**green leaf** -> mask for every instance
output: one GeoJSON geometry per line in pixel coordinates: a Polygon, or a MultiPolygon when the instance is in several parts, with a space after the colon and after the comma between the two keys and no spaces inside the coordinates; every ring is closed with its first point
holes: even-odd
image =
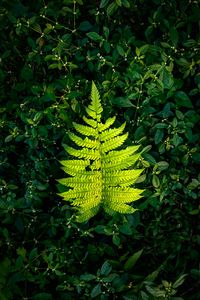
{"type": "Polygon", "coordinates": [[[142,155],[144,159],[150,163],[151,165],[155,165],[156,163],[156,162],[155,158],[151,155],[147,153],[143,153],[142,155]]]}
{"type": "Polygon", "coordinates": [[[131,102],[127,97],[116,97],[118,98],[114,98],[111,100],[113,104],[114,104],[120,107],[132,107],[134,106],[131,102]]]}
{"type": "Polygon", "coordinates": [[[184,119],[184,115],[181,111],[177,110],[175,112],[178,119],[183,120],[184,119]]]}
{"type": "Polygon", "coordinates": [[[109,2],[111,0],[101,0],[100,4],[100,8],[104,8],[109,2]]]}
{"type": "Polygon", "coordinates": [[[192,158],[193,158],[195,162],[200,164],[200,153],[194,153],[193,155],[192,153],[192,158]]]}
{"type": "Polygon", "coordinates": [[[22,257],[23,257],[24,260],[26,256],[26,249],[23,247],[17,249],[17,254],[22,257]]]}
{"type": "Polygon", "coordinates": [[[125,52],[123,48],[119,45],[116,46],[118,47],[116,47],[119,54],[120,55],[123,57],[125,56],[125,52]]]}
{"type": "Polygon", "coordinates": [[[171,27],[169,31],[170,37],[171,40],[175,48],[177,46],[178,40],[178,32],[175,27],[171,27]]]}
{"type": "Polygon", "coordinates": [[[41,33],[42,33],[41,26],[38,24],[36,23],[32,25],[33,28],[36,32],[41,33]]]}
{"type": "Polygon", "coordinates": [[[177,60],[177,64],[182,66],[186,68],[189,68],[190,66],[190,62],[189,62],[184,58],[179,58],[181,59],[177,60]]]}
{"type": "MultiPolygon", "coordinates": [[[[141,300],[149,300],[149,295],[143,291],[140,292],[141,295],[141,300]]],[[[130,298],[127,299],[127,300],[133,300],[130,298]]],[[[125,300],[126,300],[126,299],[125,300]]]]}
{"type": "Polygon", "coordinates": [[[81,280],[86,281],[90,281],[95,279],[96,277],[96,276],[92,274],[87,273],[80,276],[80,278],[81,280]]]}
{"type": "Polygon", "coordinates": [[[160,129],[156,129],[158,130],[156,131],[154,140],[156,145],[160,143],[163,138],[164,134],[164,131],[160,129]]]}
{"type": "Polygon", "coordinates": [[[165,48],[170,48],[171,47],[170,44],[169,44],[165,42],[164,42],[159,43],[165,48]]]}
{"type": "Polygon", "coordinates": [[[5,259],[1,259],[0,264],[0,275],[3,275],[4,277],[5,278],[10,271],[11,262],[9,258],[7,257],[3,258],[5,259]]]}
{"type": "Polygon", "coordinates": [[[166,89],[170,89],[172,88],[174,83],[174,79],[171,73],[165,69],[163,69],[161,75],[162,75],[160,79],[162,80],[164,88],[166,89]]]}
{"type": "Polygon", "coordinates": [[[147,44],[143,45],[143,46],[139,48],[140,55],[143,54],[145,54],[149,49],[150,51],[150,46],[147,44]]]}
{"type": "Polygon", "coordinates": [[[114,14],[118,7],[118,5],[114,2],[113,2],[108,6],[106,12],[107,10],[107,15],[110,16],[114,14]]]}
{"type": "Polygon", "coordinates": [[[156,162],[157,168],[158,170],[162,171],[168,169],[169,165],[170,164],[165,161],[161,161],[157,163],[156,162]]]}
{"type": "Polygon", "coordinates": [[[200,214],[200,210],[199,209],[196,209],[189,211],[189,214],[192,215],[199,215],[200,214]]]}
{"type": "Polygon", "coordinates": [[[47,67],[50,69],[54,69],[58,68],[58,64],[54,63],[55,64],[51,64],[47,67]]]}
{"type": "Polygon", "coordinates": [[[87,31],[91,29],[92,27],[91,23],[88,21],[84,21],[82,22],[81,22],[78,29],[82,31],[87,31]]]}
{"type": "Polygon", "coordinates": [[[157,123],[155,126],[155,128],[160,129],[166,128],[169,126],[167,124],[163,123],[157,123]]]}
{"type": "Polygon", "coordinates": [[[83,0],[77,0],[77,3],[81,5],[83,5],[83,0]]]}
{"type": "Polygon", "coordinates": [[[184,46],[190,48],[191,47],[195,47],[195,46],[197,43],[198,42],[192,39],[189,39],[183,43],[184,46]]]}
{"type": "Polygon", "coordinates": [[[7,143],[11,141],[12,139],[13,141],[13,136],[12,135],[8,135],[5,139],[5,141],[4,139],[5,143],[7,143]]]}
{"type": "Polygon", "coordinates": [[[104,41],[103,45],[106,52],[106,53],[110,53],[111,47],[110,48],[110,43],[108,41],[104,41]]]}
{"type": "Polygon", "coordinates": [[[101,275],[106,276],[111,272],[112,268],[112,267],[109,263],[108,261],[105,261],[101,268],[100,273],[101,275]]]}
{"type": "Polygon", "coordinates": [[[114,234],[112,238],[112,240],[113,244],[119,247],[121,242],[119,236],[116,234],[114,234]]]}
{"type": "Polygon", "coordinates": [[[27,66],[24,66],[21,71],[21,76],[25,81],[29,81],[33,79],[33,72],[31,68],[27,66]]]}
{"type": "Polygon", "coordinates": [[[145,281],[147,281],[151,282],[155,281],[155,280],[158,276],[160,272],[160,270],[158,269],[154,271],[148,275],[145,279],[145,281]]]}
{"type": "Polygon", "coordinates": [[[124,269],[127,271],[131,269],[133,266],[134,268],[134,266],[142,254],[143,253],[143,249],[140,250],[132,255],[132,256],[128,258],[129,259],[125,262],[124,267],[124,269]]]}
{"type": "Polygon", "coordinates": [[[162,290],[155,287],[151,287],[148,285],[146,285],[146,288],[149,293],[155,298],[152,299],[164,299],[164,298],[166,294],[165,290],[162,290]]]}
{"type": "Polygon", "coordinates": [[[32,260],[38,256],[38,250],[39,249],[36,248],[32,249],[29,255],[29,260],[32,260]]]}
{"type": "Polygon", "coordinates": [[[185,92],[181,91],[178,91],[175,93],[175,97],[176,103],[178,106],[179,107],[193,108],[193,107],[192,103],[190,99],[185,92]]]}
{"type": "Polygon", "coordinates": [[[152,37],[153,30],[153,26],[150,25],[150,27],[149,25],[145,31],[145,35],[147,39],[147,41],[150,41],[151,35],[152,37]]]}
{"type": "Polygon", "coordinates": [[[115,0],[118,6],[122,6],[122,1],[120,0],[115,0]]]}
{"type": "Polygon", "coordinates": [[[200,182],[196,179],[192,179],[192,181],[188,184],[187,188],[190,190],[192,190],[196,188],[200,185],[200,182]]]}
{"type": "Polygon", "coordinates": [[[172,115],[172,112],[170,110],[171,104],[169,103],[167,103],[164,107],[162,111],[162,114],[163,118],[167,118],[172,115]]]}
{"type": "Polygon", "coordinates": [[[120,232],[126,235],[130,235],[133,234],[133,231],[132,231],[129,223],[124,223],[120,228],[120,232]]]}
{"type": "Polygon", "coordinates": [[[188,274],[184,274],[182,275],[173,283],[172,288],[176,289],[178,287],[184,283],[182,282],[184,282],[187,275],[188,274]]]}
{"type": "Polygon", "coordinates": [[[174,146],[176,147],[180,144],[181,144],[183,140],[182,139],[176,132],[173,136],[172,141],[174,146]]]}
{"type": "Polygon", "coordinates": [[[33,120],[36,124],[39,120],[41,120],[43,113],[44,112],[37,112],[34,117],[33,120]]]}
{"type": "Polygon", "coordinates": [[[17,186],[13,184],[8,184],[7,187],[12,190],[14,190],[18,189],[18,186],[17,186]]]}
{"type": "Polygon", "coordinates": [[[148,145],[142,149],[141,154],[144,153],[145,153],[151,150],[152,149],[152,145],[148,145]]]}
{"type": "Polygon", "coordinates": [[[98,42],[96,41],[102,41],[103,39],[104,38],[97,33],[95,32],[90,32],[85,34],[87,35],[87,36],[94,41],[98,42]]]}
{"type": "MultiPolygon", "coordinates": [[[[136,184],[139,183],[144,182],[145,181],[147,177],[146,174],[144,174],[140,176],[135,182],[136,184]]],[[[150,165],[147,161],[146,164],[143,162],[145,161],[142,162],[144,167],[149,167],[150,165]]]]}
{"type": "Polygon", "coordinates": [[[152,181],[153,186],[156,188],[158,188],[160,185],[160,181],[157,175],[153,174],[152,181]]]}
{"type": "Polygon", "coordinates": [[[127,8],[130,8],[130,4],[128,0],[123,0],[123,6],[127,8]]]}
{"type": "Polygon", "coordinates": [[[102,285],[98,284],[92,289],[91,296],[91,298],[94,298],[101,294],[102,290],[101,292],[101,286],[102,285]]]}
{"type": "Polygon", "coordinates": [[[32,299],[35,300],[52,300],[53,299],[51,294],[47,293],[39,293],[35,295],[34,295],[32,299]]]}
{"type": "Polygon", "coordinates": [[[58,270],[56,270],[54,271],[57,276],[63,276],[64,273],[58,270]]]}
{"type": "Polygon", "coordinates": [[[108,27],[104,26],[103,29],[104,35],[107,40],[109,37],[109,35],[110,31],[108,27]]]}

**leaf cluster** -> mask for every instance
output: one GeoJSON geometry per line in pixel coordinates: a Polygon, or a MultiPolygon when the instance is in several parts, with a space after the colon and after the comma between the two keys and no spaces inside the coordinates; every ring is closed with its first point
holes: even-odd
{"type": "MultiPolygon", "coordinates": [[[[200,159],[199,130],[200,110],[199,91],[200,87],[199,64],[199,20],[200,10],[199,1],[151,0],[113,0],[91,1],[75,0],[41,1],[3,0],[0,6],[0,94],[0,299],[62,299],[129,299],[133,300],[174,299],[195,300],[199,298],[199,216],[200,178],[199,169],[200,159]],[[116,116],[116,130],[126,121],[126,128],[129,133],[128,141],[133,141],[143,149],[138,167],[146,168],[136,183],[146,189],[144,200],[133,203],[139,209],[133,214],[115,214],[111,217],[101,211],[88,224],[75,222],[76,215],[69,201],[65,202],[57,195],[55,178],[62,178],[63,174],[58,161],[71,159],[61,145],[79,149],[73,142],[74,126],[83,117],[92,79],[99,84],[101,94],[102,120],[107,120],[112,116],[116,116]],[[72,140],[66,134],[66,130],[71,133],[72,140]]],[[[87,116],[90,126],[94,125],[92,118],[87,116]]],[[[79,134],[81,139],[92,138],[79,134]]],[[[88,172],[89,165],[85,167],[88,172]]]]}

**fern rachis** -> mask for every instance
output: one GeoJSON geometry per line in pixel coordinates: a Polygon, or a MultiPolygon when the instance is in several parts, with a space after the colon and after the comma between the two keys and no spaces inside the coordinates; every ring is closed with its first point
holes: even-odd
{"type": "Polygon", "coordinates": [[[70,177],[58,180],[59,183],[68,187],[68,191],[59,194],[67,201],[70,201],[72,205],[78,209],[77,221],[82,222],[86,221],[95,215],[101,207],[111,215],[116,212],[123,213],[131,213],[136,210],[128,204],[139,199],[143,190],[131,187],[143,171],[142,169],[130,169],[139,159],[141,153],[136,153],[140,146],[130,146],[125,149],[119,150],[114,150],[123,145],[128,136],[128,133],[123,134],[125,123],[117,128],[110,128],[115,121],[116,117],[108,118],[105,123],[101,123],[101,114],[103,110],[100,99],[99,93],[93,81],[92,84],[91,103],[86,110],[88,117],[82,117],[86,125],[83,125],[73,122],[74,129],[83,136],[79,136],[73,133],[69,133],[69,138],[78,146],[82,149],[75,149],[69,146],[65,147],[66,152],[77,159],[71,160],[67,160],[61,161],[64,170],[70,177]]]}

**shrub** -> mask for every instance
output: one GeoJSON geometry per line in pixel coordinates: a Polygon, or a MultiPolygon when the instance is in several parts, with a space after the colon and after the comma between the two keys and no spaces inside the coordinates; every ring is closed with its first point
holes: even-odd
{"type": "Polygon", "coordinates": [[[79,0],[48,1],[45,6],[44,1],[4,1],[1,5],[0,33],[1,39],[0,83],[1,95],[0,119],[1,133],[0,141],[1,150],[0,247],[0,299],[91,299],[173,299],[175,292],[183,299],[197,299],[199,282],[199,208],[198,204],[200,175],[198,168],[200,161],[199,133],[200,103],[198,95],[200,86],[198,28],[200,8],[198,1],[125,0],[86,2],[79,0]],[[131,215],[109,217],[100,213],[84,225],[76,223],[73,209],[58,198],[55,179],[64,177],[58,161],[66,158],[62,144],[72,145],[67,133],[72,130],[72,122],[78,122],[83,116],[89,93],[91,80],[97,82],[102,96],[103,116],[106,120],[111,115],[117,116],[117,126],[126,120],[129,137],[126,144],[134,143],[141,144],[143,150],[141,164],[145,171],[137,185],[147,191],[143,200],[135,202],[138,211],[131,215]]]}

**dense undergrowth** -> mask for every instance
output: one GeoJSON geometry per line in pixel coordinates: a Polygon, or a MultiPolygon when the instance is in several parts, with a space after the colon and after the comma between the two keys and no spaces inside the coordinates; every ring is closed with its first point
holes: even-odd
{"type": "Polygon", "coordinates": [[[199,141],[200,101],[199,97],[200,81],[200,47],[199,22],[200,10],[199,1],[177,0],[149,0],[119,0],[85,1],[81,0],[35,1],[0,1],[0,35],[1,39],[0,80],[1,103],[0,110],[0,162],[1,166],[0,189],[0,300],[19,299],[47,300],[54,299],[142,299],[182,299],[195,300],[199,298],[200,271],[199,266],[199,244],[200,148],[199,141]],[[84,113],[84,107],[88,105],[92,79],[95,81],[102,96],[102,104],[104,108],[103,120],[115,115],[120,125],[125,121],[129,136],[127,143],[141,144],[144,150],[138,166],[146,168],[137,185],[146,189],[144,198],[134,205],[139,209],[135,214],[109,217],[101,213],[84,224],[76,223],[73,209],[57,195],[56,179],[64,177],[58,161],[67,158],[62,144],[71,144],[66,132],[73,130],[72,121],[80,122],[84,113]]]}

